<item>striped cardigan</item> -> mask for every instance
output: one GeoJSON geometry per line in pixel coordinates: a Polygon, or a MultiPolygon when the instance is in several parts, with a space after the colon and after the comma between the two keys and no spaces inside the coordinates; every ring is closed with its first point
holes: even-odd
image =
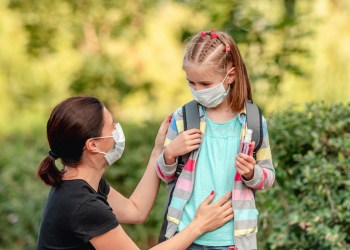
{"type": "MultiPolygon", "coordinates": [[[[264,116],[262,120],[263,140],[261,147],[257,153],[256,157],[257,162],[254,168],[254,175],[252,179],[248,181],[244,180],[238,172],[236,172],[232,193],[232,202],[234,213],[234,230],[233,234],[236,247],[240,250],[257,249],[257,244],[256,240],[258,212],[255,205],[255,198],[253,190],[257,190],[269,188],[273,185],[275,177],[275,171],[272,162],[271,153],[268,136],[267,125],[264,116]]],[[[191,153],[189,159],[178,178],[169,207],[167,216],[168,224],[166,232],[166,238],[172,237],[175,233],[178,227],[182,214],[184,208],[192,193],[195,175],[196,163],[200,150],[200,148],[191,153]]],[[[166,165],[164,161],[164,156],[162,152],[159,158],[156,168],[157,173],[160,178],[167,183],[168,195],[168,200],[173,186],[174,186],[175,172],[178,163],[177,161],[172,165],[166,165]]],[[[169,143],[180,133],[184,130],[182,109],[180,108],[174,112],[165,143],[165,147],[169,143]]],[[[240,137],[242,142],[247,129],[246,118],[246,112],[244,108],[239,114],[239,120],[242,125],[240,137]]],[[[205,133],[206,124],[203,107],[199,106],[200,122],[200,130],[205,133]]]]}

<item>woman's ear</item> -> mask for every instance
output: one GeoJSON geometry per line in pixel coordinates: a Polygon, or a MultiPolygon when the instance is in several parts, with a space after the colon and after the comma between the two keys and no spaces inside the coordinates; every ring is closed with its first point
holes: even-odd
{"type": "Polygon", "coordinates": [[[85,143],[85,149],[91,152],[96,152],[100,151],[98,149],[97,143],[96,145],[96,140],[92,139],[88,139],[85,143]]]}
{"type": "Polygon", "coordinates": [[[227,80],[228,84],[231,84],[235,81],[236,77],[235,67],[231,67],[228,71],[228,77],[227,75],[228,82],[227,80]]]}

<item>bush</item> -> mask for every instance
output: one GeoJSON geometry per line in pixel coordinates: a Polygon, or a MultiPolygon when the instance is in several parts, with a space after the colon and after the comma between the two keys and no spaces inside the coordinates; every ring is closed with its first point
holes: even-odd
{"type": "MultiPolygon", "coordinates": [[[[257,206],[260,211],[259,249],[350,249],[350,201],[348,197],[350,185],[350,105],[326,105],[322,103],[307,104],[305,111],[289,110],[272,116],[268,119],[271,145],[276,171],[276,183],[271,190],[257,192],[257,206]]],[[[39,128],[29,135],[20,134],[1,139],[3,147],[0,156],[0,169],[1,173],[0,190],[0,249],[33,249],[36,243],[41,216],[49,188],[39,181],[35,175],[38,164],[48,151],[44,128],[39,128]]],[[[153,122],[140,125],[122,123],[126,138],[126,149],[121,160],[106,171],[106,178],[110,184],[127,197],[131,194],[143,174],[149,158],[160,122],[153,122]]],[[[124,226],[131,237],[143,250],[154,245],[161,226],[165,196],[165,186],[163,183],[159,195],[148,219],[144,225],[124,226]]]]}
{"type": "Polygon", "coordinates": [[[276,172],[276,182],[272,190],[258,192],[258,207],[261,211],[259,236],[261,249],[350,249],[350,202],[348,198],[350,187],[350,105],[337,104],[328,106],[322,103],[312,103],[307,105],[305,111],[301,112],[290,110],[283,113],[273,115],[269,120],[269,126],[270,138],[276,172]]]}

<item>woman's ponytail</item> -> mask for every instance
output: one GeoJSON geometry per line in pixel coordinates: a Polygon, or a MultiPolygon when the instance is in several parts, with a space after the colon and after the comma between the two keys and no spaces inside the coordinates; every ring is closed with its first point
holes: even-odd
{"type": "Polygon", "coordinates": [[[62,171],[59,170],[55,164],[55,159],[50,155],[49,155],[44,159],[42,160],[39,166],[38,172],[37,174],[38,176],[44,183],[53,187],[57,187],[62,181],[62,171]]]}
{"type": "Polygon", "coordinates": [[[62,177],[66,170],[59,170],[55,164],[55,160],[59,159],[64,167],[77,167],[81,159],[86,141],[91,138],[100,136],[104,123],[104,106],[99,100],[93,97],[75,96],[76,97],[71,97],[58,104],[53,110],[47,123],[47,137],[50,150],[46,158],[42,160],[38,168],[37,176],[46,184],[55,187],[59,186],[62,182],[62,177]]]}

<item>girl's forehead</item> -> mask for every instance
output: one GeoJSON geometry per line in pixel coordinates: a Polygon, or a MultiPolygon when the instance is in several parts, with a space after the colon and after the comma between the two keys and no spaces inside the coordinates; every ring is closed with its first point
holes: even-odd
{"type": "Polygon", "coordinates": [[[210,65],[206,64],[208,65],[189,65],[184,68],[184,70],[188,78],[189,78],[192,80],[211,79],[215,79],[219,77],[220,78],[222,74],[218,70],[216,65],[210,65]]]}

